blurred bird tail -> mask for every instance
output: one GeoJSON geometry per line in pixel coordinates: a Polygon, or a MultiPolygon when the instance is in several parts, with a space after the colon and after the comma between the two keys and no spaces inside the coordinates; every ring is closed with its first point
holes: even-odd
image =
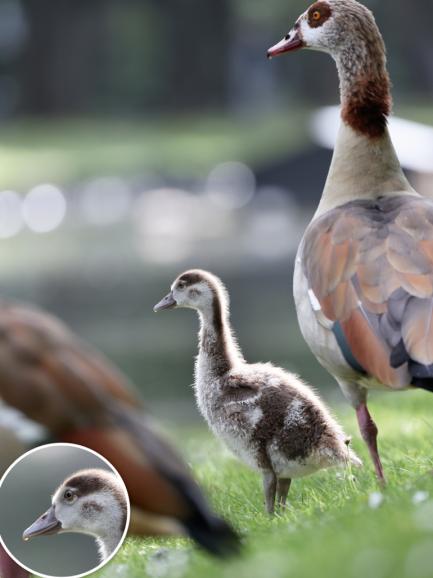
{"type": "Polygon", "coordinates": [[[241,548],[241,545],[239,537],[230,525],[222,519],[211,513],[197,509],[195,515],[184,521],[184,525],[190,537],[212,554],[219,557],[226,557],[238,554],[241,548]]]}
{"type": "Polygon", "coordinates": [[[120,405],[110,403],[109,410],[116,424],[129,432],[145,454],[146,458],[159,473],[176,491],[187,506],[188,515],[180,520],[190,537],[210,553],[221,557],[228,556],[238,553],[241,548],[240,538],[228,523],[213,513],[206,499],[198,485],[194,480],[189,469],[157,429],[148,416],[142,413],[120,405]]]}

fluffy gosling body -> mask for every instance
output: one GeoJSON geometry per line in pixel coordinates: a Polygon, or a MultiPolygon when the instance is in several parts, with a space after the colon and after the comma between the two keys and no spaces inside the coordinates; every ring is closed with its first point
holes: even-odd
{"type": "Polygon", "coordinates": [[[177,308],[191,308],[197,311],[200,319],[199,350],[195,366],[195,394],[199,409],[211,429],[239,459],[262,474],[267,512],[273,513],[276,499],[281,506],[285,505],[292,479],[309,475],[323,468],[351,463],[361,465],[360,460],[348,446],[348,439],[319,397],[296,376],[268,363],[247,364],[235,339],[229,320],[229,295],[221,280],[209,272],[200,270],[191,270],[181,274],[172,284],[170,293],[154,307],[155,311],[177,308]]]}
{"type": "Polygon", "coordinates": [[[28,528],[23,532],[23,539],[27,541],[36,536],[70,532],[87,534],[95,537],[98,547],[100,560],[103,561],[110,557],[121,541],[127,521],[128,501],[126,491],[118,476],[108,471],[100,469],[90,469],[77,472],[65,480],[54,493],[51,507],[28,528]]]}

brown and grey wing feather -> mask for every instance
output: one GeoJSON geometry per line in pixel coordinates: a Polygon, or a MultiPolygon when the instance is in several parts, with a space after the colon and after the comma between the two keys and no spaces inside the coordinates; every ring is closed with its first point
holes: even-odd
{"type": "Polygon", "coordinates": [[[306,234],[303,251],[304,272],[311,290],[319,303],[325,317],[334,322],[333,330],[346,361],[356,369],[361,370],[391,388],[402,388],[411,384],[431,389],[433,382],[433,203],[425,198],[410,196],[382,197],[373,201],[354,201],[332,210],[311,224],[306,234]]]}

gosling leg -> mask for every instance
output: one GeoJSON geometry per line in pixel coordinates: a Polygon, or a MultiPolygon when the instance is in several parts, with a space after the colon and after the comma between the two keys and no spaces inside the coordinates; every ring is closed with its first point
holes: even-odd
{"type": "Polygon", "coordinates": [[[287,497],[291,484],[291,478],[279,478],[277,481],[277,486],[276,490],[277,496],[277,504],[282,508],[286,506],[287,497]]]}
{"type": "Polygon", "coordinates": [[[272,515],[274,513],[276,492],[277,488],[277,480],[276,476],[273,471],[267,470],[263,472],[263,486],[265,497],[266,510],[268,514],[272,515]]]}

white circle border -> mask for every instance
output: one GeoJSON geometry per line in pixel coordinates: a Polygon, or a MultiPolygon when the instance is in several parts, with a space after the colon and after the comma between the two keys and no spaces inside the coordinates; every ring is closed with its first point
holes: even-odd
{"type": "MultiPolygon", "coordinates": [[[[131,512],[129,493],[123,480],[116,468],[103,456],[97,452],[87,447],[78,444],[58,442],[40,445],[26,452],[16,459],[7,469],[0,480],[0,490],[6,478],[11,470],[26,457],[43,449],[49,447],[69,447],[81,449],[96,456],[102,461],[117,475],[121,482],[127,498],[127,517],[124,531],[120,540],[117,546],[107,559],[102,561],[99,565],[86,572],[80,574],[63,576],[61,578],[82,578],[100,570],[114,558],[122,546],[126,538],[129,529],[131,512]]],[[[26,566],[11,553],[0,534],[0,543],[10,558],[22,568],[31,574],[43,578],[59,578],[58,576],[40,573],[26,566]]]]}

